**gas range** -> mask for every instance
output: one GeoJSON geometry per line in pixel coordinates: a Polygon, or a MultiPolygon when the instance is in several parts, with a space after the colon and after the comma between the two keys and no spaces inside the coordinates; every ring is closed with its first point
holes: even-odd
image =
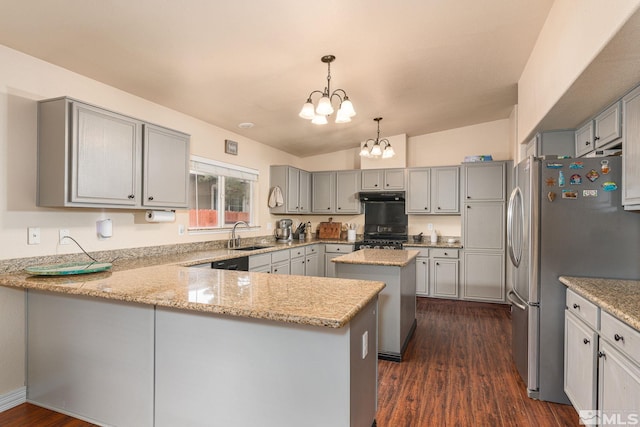
{"type": "Polygon", "coordinates": [[[407,240],[395,240],[373,239],[367,239],[362,241],[355,243],[355,250],[364,249],[389,249],[398,250],[403,249],[403,242],[407,240]]]}

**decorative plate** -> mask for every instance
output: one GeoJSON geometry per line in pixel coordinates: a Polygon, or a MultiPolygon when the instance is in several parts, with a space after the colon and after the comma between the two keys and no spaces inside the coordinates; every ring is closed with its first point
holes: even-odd
{"type": "Polygon", "coordinates": [[[112,267],[112,263],[82,262],[75,262],[71,263],[66,263],[38,266],[34,266],[25,268],[26,272],[33,275],[40,275],[51,276],[66,275],[85,274],[99,272],[108,270],[112,267]]]}

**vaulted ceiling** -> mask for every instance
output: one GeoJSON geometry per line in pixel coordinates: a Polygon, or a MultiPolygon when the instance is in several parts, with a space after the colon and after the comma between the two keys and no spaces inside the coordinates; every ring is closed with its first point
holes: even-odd
{"type": "Polygon", "coordinates": [[[381,130],[382,135],[419,135],[508,117],[517,99],[517,83],[551,6],[553,0],[336,0],[314,1],[278,0],[263,1],[249,0],[218,1],[204,0],[50,0],[0,0],[0,43],[7,46],[242,135],[302,157],[355,147],[363,140],[375,137],[376,125],[372,118],[382,115],[381,130]],[[343,88],[348,94],[358,113],[350,123],[317,126],[297,116],[311,90],[324,90],[328,68],[319,59],[328,53],[337,56],[331,67],[331,88],[343,88]],[[256,124],[251,130],[237,127],[243,121],[256,124]]]}

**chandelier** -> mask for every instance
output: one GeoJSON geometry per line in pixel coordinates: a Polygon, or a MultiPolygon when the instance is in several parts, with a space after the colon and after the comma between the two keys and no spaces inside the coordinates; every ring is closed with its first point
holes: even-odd
{"type": "Polygon", "coordinates": [[[390,158],[394,156],[395,152],[392,147],[389,141],[385,139],[380,140],[380,122],[382,119],[382,117],[379,117],[372,119],[377,122],[377,136],[375,140],[371,139],[368,139],[363,146],[360,152],[360,157],[371,158],[378,158],[382,157],[384,159],[390,158]],[[371,143],[371,146],[368,145],[371,143]]]}
{"type": "Polygon", "coordinates": [[[330,71],[330,65],[335,59],[335,55],[326,55],[321,58],[322,62],[327,64],[328,69],[327,84],[323,91],[315,90],[311,92],[301,110],[299,116],[304,119],[310,120],[315,124],[327,124],[327,116],[331,115],[334,111],[332,102],[336,97],[339,101],[339,107],[336,116],[335,123],[346,123],[351,121],[351,117],[356,115],[354,108],[346,93],[343,89],[335,89],[332,93],[330,89],[330,82],[331,78],[330,71]],[[313,107],[312,96],[317,93],[322,95],[318,102],[317,106],[313,107]]]}

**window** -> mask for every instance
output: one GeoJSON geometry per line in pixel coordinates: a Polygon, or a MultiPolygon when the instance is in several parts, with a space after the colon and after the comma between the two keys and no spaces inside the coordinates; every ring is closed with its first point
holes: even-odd
{"type": "Polygon", "coordinates": [[[189,228],[195,230],[219,229],[228,228],[238,221],[244,221],[251,225],[253,222],[254,188],[258,178],[258,171],[251,169],[223,163],[192,155],[190,169],[190,179],[189,228]]]}

